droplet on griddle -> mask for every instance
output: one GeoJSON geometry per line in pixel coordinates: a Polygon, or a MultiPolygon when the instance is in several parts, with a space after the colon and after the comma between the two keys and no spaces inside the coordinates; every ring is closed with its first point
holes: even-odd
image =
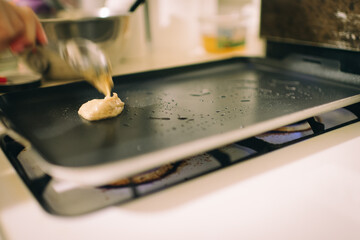
{"type": "Polygon", "coordinates": [[[154,120],[170,120],[170,118],[168,117],[154,117],[150,116],[149,119],[154,120]]]}
{"type": "Polygon", "coordinates": [[[296,87],[294,86],[285,86],[286,91],[287,90],[294,91],[296,90],[296,87]]]}
{"type": "Polygon", "coordinates": [[[210,91],[207,89],[203,89],[198,93],[191,93],[190,96],[202,96],[210,94],[210,91]]]}
{"type": "Polygon", "coordinates": [[[188,118],[184,116],[178,115],[178,120],[187,120],[188,118]]]}

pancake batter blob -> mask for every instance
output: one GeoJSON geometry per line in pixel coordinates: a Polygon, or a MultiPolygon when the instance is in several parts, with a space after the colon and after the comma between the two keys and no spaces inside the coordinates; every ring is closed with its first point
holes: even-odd
{"type": "Polygon", "coordinates": [[[113,96],[108,95],[103,99],[97,99],[91,100],[83,104],[80,108],[78,112],[79,115],[85,119],[89,121],[94,121],[114,117],[118,115],[122,112],[124,108],[124,104],[120,99],[116,93],[113,93],[113,96]]]}

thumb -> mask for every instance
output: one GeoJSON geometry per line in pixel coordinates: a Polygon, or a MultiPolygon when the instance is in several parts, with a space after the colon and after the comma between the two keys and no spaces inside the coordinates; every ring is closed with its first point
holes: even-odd
{"type": "Polygon", "coordinates": [[[36,38],[39,43],[43,45],[48,43],[48,40],[44,30],[41,24],[37,18],[36,21],[36,38]]]}

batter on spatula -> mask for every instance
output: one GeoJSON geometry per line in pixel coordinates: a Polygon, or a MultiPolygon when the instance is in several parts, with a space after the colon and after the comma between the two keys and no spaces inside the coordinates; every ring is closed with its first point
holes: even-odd
{"type": "Polygon", "coordinates": [[[123,111],[124,107],[124,101],[123,103],[115,92],[111,97],[111,90],[113,86],[113,82],[111,76],[112,75],[105,75],[93,83],[93,84],[99,91],[105,95],[105,99],[97,99],[91,100],[83,104],[79,109],[78,114],[85,119],[90,121],[94,121],[109,118],[114,117],[118,115],[123,111]]]}

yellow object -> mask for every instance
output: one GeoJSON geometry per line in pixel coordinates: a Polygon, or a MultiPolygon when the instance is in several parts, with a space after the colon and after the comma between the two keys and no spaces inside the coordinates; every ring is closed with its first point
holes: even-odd
{"type": "Polygon", "coordinates": [[[240,51],[244,49],[245,47],[245,39],[235,40],[224,38],[211,36],[203,35],[202,38],[202,42],[204,47],[207,52],[212,53],[226,53],[234,51],[240,51]]]}
{"type": "Polygon", "coordinates": [[[246,18],[238,13],[233,13],[231,14],[209,16],[200,18],[201,39],[205,50],[210,53],[227,53],[227,52],[243,50],[245,48],[246,38],[246,18]]]}

